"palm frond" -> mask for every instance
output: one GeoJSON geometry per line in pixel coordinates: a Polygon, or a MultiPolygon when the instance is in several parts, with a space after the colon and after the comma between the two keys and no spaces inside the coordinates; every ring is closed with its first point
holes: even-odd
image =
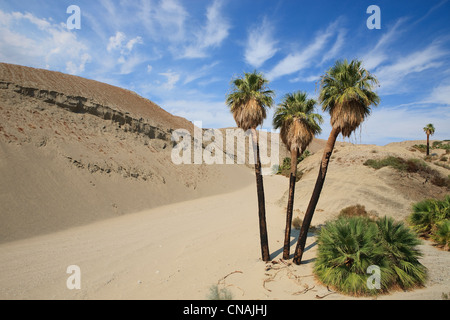
{"type": "Polygon", "coordinates": [[[308,99],[306,92],[296,91],[296,92],[286,94],[275,112],[273,120],[273,124],[276,129],[280,129],[280,135],[283,142],[289,150],[305,150],[315,136],[321,132],[320,124],[324,122],[321,115],[314,113],[316,102],[314,99],[308,99]]]}
{"type": "Polygon", "coordinates": [[[243,77],[239,77],[231,81],[232,88],[231,91],[226,98],[226,103],[229,107],[232,113],[238,127],[242,128],[245,131],[249,129],[254,128],[262,124],[267,115],[267,109],[273,105],[274,101],[274,92],[267,87],[269,81],[260,73],[255,71],[251,73],[244,73],[243,77]]]}
{"type": "Polygon", "coordinates": [[[368,71],[361,67],[362,61],[354,60],[349,63],[346,59],[342,61],[337,61],[333,67],[329,69],[325,75],[321,77],[319,101],[322,105],[323,111],[328,111],[331,116],[331,123],[333,127],[339,129],[343,136],[349,137],[353,131],[357,129],[360,125],[371,112],[371,105],[377,106],[380,100],[379,96],[373,91],[373,87],[378,83],[377,79],[368,71]]]}

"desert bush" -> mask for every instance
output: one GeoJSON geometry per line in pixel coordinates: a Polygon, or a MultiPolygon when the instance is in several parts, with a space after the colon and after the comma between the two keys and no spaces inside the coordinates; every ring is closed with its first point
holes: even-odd
{"type": "MultiPolygon", "coordinates": [[[[279,166],[275,174],[279,174],[288,177],[290,176],[291,164],[291,157],[287,157],[283,159],[283,163],[279,166]]],[[[297,158],[297,164],[304,160],[307,157],[311,155],[311,154],[307,149],[301,156],[297,158]]],[[[297,170],[296,181],[300,180],[303,174],[303,171],[299,170],[297,170]]]]}
{"type": "Polygon", "coordinates": [[[449,240],[450,216],[450,195],[447,195],[443,200],[433,199],[428,199],[412,204],[412,212],[409,217],[409,222],[414,230],[421,236],[427,238],[431,237],[438,245],[446,247],[448,249],[449,240]]]}
{"type": "Polygon", "coordinates": [[[414,287],[424,285],[426,278],[426,268],[417,260],[422,256],[417,247],[420,243],[420,241],[415,234],[410,231],[402,222],[396,222],[391,218],[384,217],[376,221],[378,229],[378,241],[382,244],[384,255],[388,260],[390,266],[395,273],[393,283],[399,285],[404,289],[409,289],[414,287]]]}
{"type": "Polygon", "coordinates": [[[420,144],[416,145],[413,145],[413,149],[414,148],[424,153],[426,153],[427,147],[425,144],[420,144]]]}
{"type": "Polygon", "coordinates": [[[318,237],[318,255],[314,268],[314,272],[323,283],[343,293],[353,295],[374,295],[386,292],[393,288],[399,288],[407,289],[424,284],[426,277],[426,269],[418,260],[420,253],[416,248],[420,240],[401,223],[387,217],[376,220],[372,220],[368,218],[359,216],[360,217],[342,217],[325,225],[321,230],[318,237]],[[380,289],[370,289],[367,285],[367,268],[373,265],[380,267],[380,289]]]}
{"type": "Polygon", "coordinates": [[[435,149],[439,149],[450,150],[450,143],[443,141],[434,141],[432,144],[432,148],[435,149]]]}
{"type": "Polygon", "coordinates": [[[435,232],[431,235],[431,237],[437,244],[443,248],[448,251],[450,250],[450,220],[447,220],[437,223],[435,232]]]}
{"type": "Polygon", "coordinates": [[[227,289],[225,288],[219,289],[219,287],[217,284],[210,286],[210,291],[208,297],[206,297],[210,300],[232,300],[233,297],[231,292],[227,289]]]}
{"type": "Polygon", "coordinates": [[[412,173],[417,173],[428,181],[437,186],[441,187],[445,187],[450,190],[450,178],[441,175],[438,171],[431,168],[423,161],[419,159],[410,159],[406,160],[402,158],[390,156],[382,159],[369,159],[364,162],[364,165],[371,167],[377,170],[384,167],[389,166],[399,171],[407,172],[412,173]]]}
{"type": "Polygon", "coordinates": [[[292,222],[292,227],[297,230],[300,230],[303,222],[299,217],[295,217],[292,222]]]}
{"type": "Polygon", "coordinates": [[[338,217],[353,217],[358,216],[367,217],[368,215],[367,211],[365,210],[365,206],[359,204],[355,204],[357,205],[349,206],[341,210],[338,217]]]}

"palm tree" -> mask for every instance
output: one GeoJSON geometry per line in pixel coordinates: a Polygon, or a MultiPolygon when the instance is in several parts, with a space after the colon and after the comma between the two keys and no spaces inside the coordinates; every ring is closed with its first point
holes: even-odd
{"type": "Polygon", "coordinates": [[[435,129],[433,125],[433,124],[429,123],[431,124],[429,124],[423,128],[423,129],[427,136],[427,152],[426,154],[428,157],[429,153],[429,137],[435,133],[435,129]]]}
{"type": "Polygon", "coordinates": [[[227,95],[226,102],[230,109],[236,122],[237,126],[245,131],[251,130],[252,140],[255,159],[255,170],[257,190],[260,234],[261,250],[263,261],[270,261],[270,256],[268,242],[265,208],[265,203],[263,181],[261,170],[258,135],[256,130],[257,126],[261,125],[266,116],[266,109],[271,107],[274,102],[274,91],[267,89],[268,80],[260,73],[255,71],[252,73],[244,73],[244,77],[239,77],[232,81],[232,91],[227,95]]]}
{"type": "Polygon", "coordinates": [[[365,119],[371,113],[371,105],[376,106],[380,100],[378,96],[373,90],[373,85],[378,83],[377,79],[368,71],[361,66],[362,62],[357,60],[346,61],[336,61],[333,67],[328,70],[325,75],[321,77],[320,84],[321,89],[319,97],[319,101],[322,105],[322,110],[330,112],[332,129],[324,150],[314,190],[305,214],[299,238],[297,244],[293,262],[300,265],[305,246],[308,230],[324,183],[329,162],[337,138],[340,133],[345,137],[350,137],[351,133],[358,128],[365,119]]]}
{"type": "Polygon", "coordinates": [[[273,124],[275,129],[281,128],[280,133],[281,139],[291,154],[291,168],[289,188],[289,195],[286,218],[286,224],[284,245],[283,252],[283,259],[289,259],[291,227],[295,185],[297,172],[297,159],[306,149],[313,139],[313,137],[321,132],[320,124],[324,122],[320,114],[313,113],[317,102],[312,99],[308,99],[306,92],[296,91],[298,92],[286,94],[283,100],[274,114],[273,124]]]}

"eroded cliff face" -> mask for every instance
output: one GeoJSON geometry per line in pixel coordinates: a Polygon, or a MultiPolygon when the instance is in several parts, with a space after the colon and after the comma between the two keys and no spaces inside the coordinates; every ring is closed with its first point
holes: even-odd
{"type": "Polygon", "coordinates": [[[125,128],[124,130],[143,134],[147,136],[151,139],[158,139],[166,141],[170,141],[172,129],[161,129],[146,122],[142,117],[138,119],[133,118],[128,112],[122,112],[110,106],[97,103],[91,99],[80,96],[71,96],[59,92],[36,88],[26,87],[10,82],[0,81],[0,89],[9,90],[25,96],[37,99],[49,104],[55,105],[59,107],[78,114],[90,114],[99,117],[104,120],[110,120],[125,128]]]}

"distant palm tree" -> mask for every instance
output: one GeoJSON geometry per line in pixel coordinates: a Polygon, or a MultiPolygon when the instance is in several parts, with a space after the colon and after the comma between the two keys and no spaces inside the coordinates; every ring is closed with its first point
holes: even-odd
{"type": "Polygon", "coordinates": [[[427,136],[427,152],[426,154],[428,157],[429,153],[429,137],[435,133],[435,129],[433,125],[434,124],[428,124],[428,125],[423,128],[423,129],[427,136]]]}
{"type": "Polygon", "coordinates": [[[263,261],[270,261],[270,256],[268,242],[264,192],[259,149],[259,143],[256,128],[261,125],[266,116],[266,109],[271,107],[274,102],[274,91],[267,89],[268,80],[260,73],[255,71],[252,73],[244,73],[244,77],[239,77],[232,81],[232,91],[227,95],[226,102],[232,113],[238,127],[246,131],[250,129],[252,134],[252,140],[255,159],[255,171],[257,188],[261,251],[263,261]]]}
{"type": "Polygon", "coordinates": [[[342,61],[336,61],[333,67],[328,70],[325,75],[321,77],[319,101],[322,105],[322,110],[330,112],[332,129],[324,150],[315,187],[305,214],[299,238],[297,244],[293,262],[300,265],[305,246],[308,230],[324,183],[329,162],[337,138],[340,133],[345,137],[349,137],[353,131],[357,129],[365,119],[371,113],[371,105],[377,105],[380,100],[378,96],[373,90],[373,85],[378,83],[377,79],[369,72],[361,66],[363,62],[356,60],[349,62],[346,60],[342,61]]]}
{"type": "Polygon", "coordinates": [[[321,115],[314,113],[316,101],[312,99],[308,99],[306,92],[296,91],[298,92],[286,94],[279,107],[275,112],[273,122],[274,128],[277,129],[281,128],[280,133],[280,137],[290,152],[291,156],[291,168],[289,188],[289,195],[286,218],[286,224],[284,245],[283,252],[283,259],[289,259],[290,243],[290,238],[294,197],[295,186],[297,171],[297,159],[306,149],[313,139],[315,135],[320,133],[321,129],[319,124],[324,123],[321,115]]]}

